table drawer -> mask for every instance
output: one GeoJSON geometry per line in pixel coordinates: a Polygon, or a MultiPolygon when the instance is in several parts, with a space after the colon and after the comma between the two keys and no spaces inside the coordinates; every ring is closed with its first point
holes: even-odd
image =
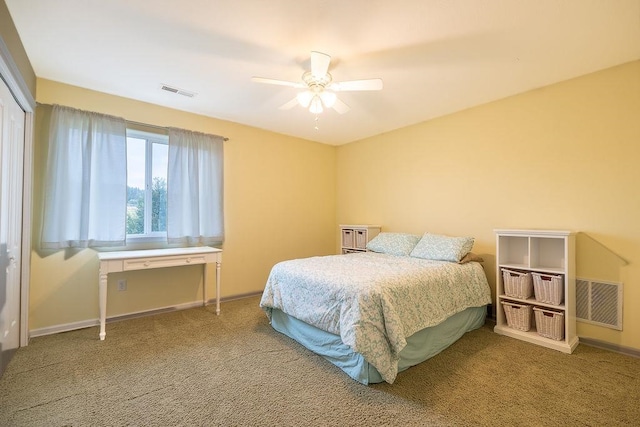
{"type": "Polygon", "coordinates": [[[130,259],[124,260],[123,271],[147,269],[159,268],[166,267],[183,266],[197,264],[201,264],[209,262],[211,257],[206,254],[192,254],[194,255],[182,256],[155,257],[130,259]]]}

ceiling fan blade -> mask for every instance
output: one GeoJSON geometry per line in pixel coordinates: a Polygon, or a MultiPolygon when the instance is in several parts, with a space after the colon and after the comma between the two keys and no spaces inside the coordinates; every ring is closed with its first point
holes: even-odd
{"type": "Polygon", "coordinates": [[[283,110],[287,110],[291,109],[297,105],[298,105],[298,102],[297,97],[296,97],[279,107],[279,109],[283,110]]]}
{"type": "Polygon", "coordinates": [[[329,55],[320,52],[312,51],[311,54],[311,72],[313,77],[317,79],[321,79],[325,77],[328,71],[331,58],[329,55]]]}
{"type": "Polygon", "coordinates": [[[337,98],[332,106],[333,109],[340,114],[343,114],[349,111],[350,107],[338,98],[337,98]]]}
{"type": "Polygon", "coordinates": [[[330,89],[336,91],[360,91],[381,90],[383,87],[383,80],[378,78],[376,79],[352,80],[353,81],[333,82],[329,87],[330,89]]]}
{"type": "Polygon", "coordinates": [[[274,85],[278,85],[297,88],[300,88],[307,87],[301,83],[274,79],[259,77],[252,77],[251,79],[253,82],[270,84],[274,85]]]}

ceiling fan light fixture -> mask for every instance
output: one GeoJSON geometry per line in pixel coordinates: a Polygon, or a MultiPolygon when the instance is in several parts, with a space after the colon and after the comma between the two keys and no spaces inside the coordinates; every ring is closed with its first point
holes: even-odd
{"type": "Polygon", "coordinates": [[[330,108],[335,104],[337,97],[336,93],[324,91],[319,95],[325,107],[330,108]]]}
{"type": "Polygon", "coordinates": [[[323,112],[323,106],[321,98],[318,95],[314,95],[312,99],[310,104],[309,111],[314,114],[319,114],[323,112]]]}
{"type": "Polygon", "coordinates": [[[305,108],[309,108],[313,98],[314,98],[314,94],[311,91],[307,90],[306,91],[300,92],[296,95],[296,98],[299,104],[305,108]]]}

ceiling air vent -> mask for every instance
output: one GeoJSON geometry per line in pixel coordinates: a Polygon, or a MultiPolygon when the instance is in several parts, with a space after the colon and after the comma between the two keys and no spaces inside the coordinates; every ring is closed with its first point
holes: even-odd
{"type": "Polygon", "coordinates": [[[161,90],[162,90],[192,98],[197,95],[195,92],[193,92],[163,84],[160,86],[161,90]]]}

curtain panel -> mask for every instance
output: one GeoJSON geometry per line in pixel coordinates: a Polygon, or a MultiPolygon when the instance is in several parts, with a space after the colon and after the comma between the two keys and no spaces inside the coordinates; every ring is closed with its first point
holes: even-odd
{"type": "Polygon", "coordinates": [[[48,155],[45,175],[41,248],[50,249],[119,246],[124,246],[126,241],[126,141],[126,124],[125,119],[53,105],[50,124],[48,155]]]}
{"type": "Polygon", "coordinates": [[[169,128],[169,143],[167,185],[167,242],[191,245],[221,244],[224,240],[223,195],[223,137],[178,129],[169,128]]]}

